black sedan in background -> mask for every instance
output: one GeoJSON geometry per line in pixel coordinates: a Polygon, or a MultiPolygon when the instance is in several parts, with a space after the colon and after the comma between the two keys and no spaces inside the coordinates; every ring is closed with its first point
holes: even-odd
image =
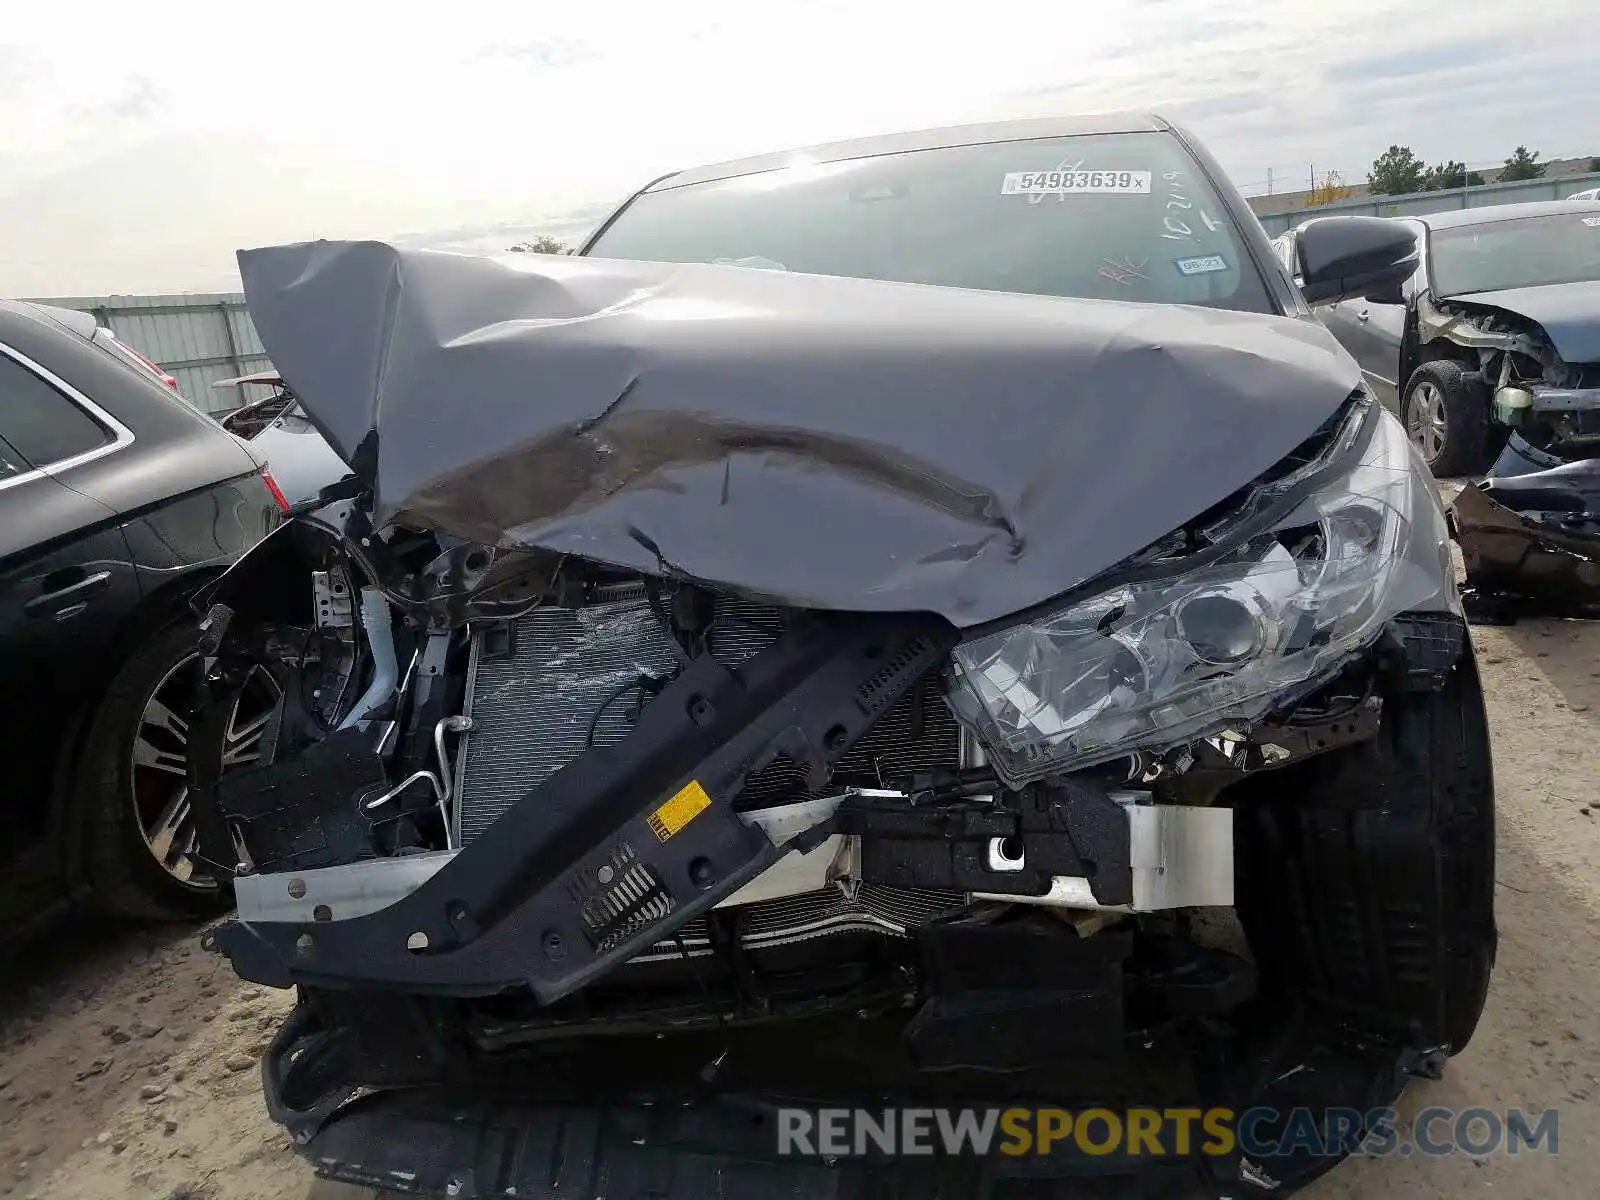
{"type": "MultiPolygon", "coordinates": [[[[223,902],[214,874],[199,857],[187,795],[189,723],[202,670],[189,598],[278,523],[282,496],[246,444],[188,405],[158,374],[84,313],[0,300],[0,663],[0,758],[7,784],[0,806],[0,944],[19,940],[76,904],[116,914],[159,919],[203,912],[223,902]]],[[[265,675],[243,693],[218,751],[228,765],[253,758],[276,694],[265,675]]]]}
{"type": "MultiPolygon", "coordinates": [[[[1399,218],[1417,232],[1423,251],[1418,268],[1406,282],[1320,309],[1321,320],[1360,363],[1371,386],[1404,421],[1409,435],[1437,477],[1468,474],[1484,469],[1514,428],[1536,444],[1553,447],[1600,434],[1600,201],[1560,201],[1484,207],[1399,218]]],[[[1293,269],[1296,237],[1312,221],[1277,238],[1278,257],[1293,269]]]]}

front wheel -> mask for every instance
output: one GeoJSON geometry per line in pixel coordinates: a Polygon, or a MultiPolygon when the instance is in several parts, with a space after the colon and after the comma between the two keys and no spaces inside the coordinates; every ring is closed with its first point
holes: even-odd
{"type": "Polygon", "coordinates": [[[1496,950],[1494,907],[1495,830],[1492,764],[1484,699],[1470,643],[1443,688],[1436,692],[1402,692],[1389,696],[1376,739],[1246,783],[1239,808],[1239,914],[1272,987],[1349,1026],[1427,1052],[1459,1053],[1471,1040],[1483,1010],[1496,950]]]}
{"type": "MultiPolygon", "coordinates": [[[[226,874],[203,860],[187,786],[193,720],[205,670],[193,621],[185,620],[154,633],[125,661],[93,718],[73,786],[73,801],[83,818],[86,869],[95,906],[111,915],[149,920],[172,920],[214,913],[229,904],[229,891],[219,881],[226,874]]],[[[225,770],[254,763],[278,700],[278,684],[264,671],[257,671],[240,694],[227,721],[221,755],[225,770]]]]}
{"type": "Polygon", "coordinates": [[[1447,359],[1422,364],[1411,376],[1402,399],[1401,416],[1408,435],[1437,479],[1477,473],[1487,465],[1489,404],[1485,388],[1462,364],[1447,359]]]}

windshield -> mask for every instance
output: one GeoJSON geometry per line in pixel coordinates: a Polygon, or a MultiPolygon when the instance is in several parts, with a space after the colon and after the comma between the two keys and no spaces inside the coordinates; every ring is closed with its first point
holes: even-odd
{"type": "Polygon", "coordinates": [[[1446,296],[1554,284],[1600,280],[1600,213],[1576,212],[1505,220],[1491,223],[1433,230],[1430,240],[1430,272],[1436,294],[1446,296]]]}
{"type": "Polygon", "coordinates": [[[586,252],[594,256],[658,261],[724,263],[809,273],[1048,295],[1192,304],[1260,312],[1277,312],[1225,209],[1177,138],[1166,133],[1128,133],[1003,142],[902,152],[672,187],[638,196],[586,252]]]}

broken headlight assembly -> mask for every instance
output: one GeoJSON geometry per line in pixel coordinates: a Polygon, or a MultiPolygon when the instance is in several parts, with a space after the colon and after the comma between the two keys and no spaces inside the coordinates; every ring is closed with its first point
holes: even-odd
{"type": "Polygon", "coordinates": [[[996,771],[1013,786],[1145,750],[1163,751],[1255,720],[1328,675],[1376,638],[1389,619],[1408,609],[1457,605],[1443,517],[1436,495],[1395,417],[1373,407],[1364,444],[1350,459],[1306,482],[1259,522],[1176,569],[1119,582],[960,645],[953,654],[950,700],[956,712],[984,738],[996,771]]]}

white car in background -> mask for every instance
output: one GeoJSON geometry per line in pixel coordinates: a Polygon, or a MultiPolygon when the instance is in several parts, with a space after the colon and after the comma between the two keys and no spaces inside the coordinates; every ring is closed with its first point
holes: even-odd
{"type": "Polygon", "coordinates": [[[248,442],[260,457],[273,463],[273,477],[287,507],[317,495],[325,487],[350,473],[301,409],[298,401],[274,369],[253,374],[214,382],[212,387],[219,390],[253,384],[275,389],[270,397],[244,404],[219,418],[221,426],[248,442]]]}

